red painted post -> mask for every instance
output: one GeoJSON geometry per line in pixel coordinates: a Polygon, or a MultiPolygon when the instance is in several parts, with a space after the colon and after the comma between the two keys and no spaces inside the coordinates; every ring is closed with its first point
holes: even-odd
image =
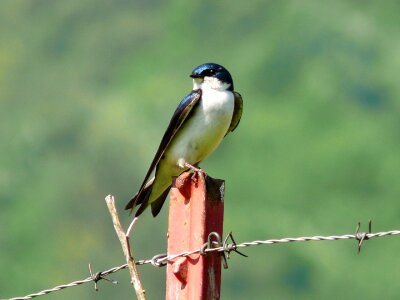
{"type": "MultiPolygon", "coordinates": [[[[170,198],[168,237],[168,254],[176,254],[187,251],[199,249],[206,242],[210,232],[217,232],[221,237],[223,232],[223,213],[224,205],[223,201],[224,185],[224,180],[213,179],[200,173],[193,174],[186,172],[175,179],[171,189],[170,198]]],[[[188,299],[192,300],[209,299],[220,299],[221,269],[221,257],[215,251],[204,256],[196,254],[184,258],[180,257],[168,263],[167,267],[166,300],[188,299]]]]}

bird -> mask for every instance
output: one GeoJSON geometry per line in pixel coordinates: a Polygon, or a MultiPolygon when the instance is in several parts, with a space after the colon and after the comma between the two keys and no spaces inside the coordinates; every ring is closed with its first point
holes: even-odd
{"type": "Polygon", "coordinates": [[[190,75],[193,82],[193,90],[184,97],[177,107],[163,136],[161,142],[140,188],[136,195],[126,204],[125,209],[133,211],[136,207],[140,205],[134,217],[141,215],[146,208],[150,205],[153,218],[157,216],[161,209],[169,192],[173,178],[188,170],[201,171],[199,164],[215,150],[227,134],[235,130],[241,119],[243,104],[242,96],[234,90],[234,85],[230,72],[224,67],[215,63],[205,63],[195,68],[190,75]],[[154,171],[154,178],[149,179],[154,171]]]}

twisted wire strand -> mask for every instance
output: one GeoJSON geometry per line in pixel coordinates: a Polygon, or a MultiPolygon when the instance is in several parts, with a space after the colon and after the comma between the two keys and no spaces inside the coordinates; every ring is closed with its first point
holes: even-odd
{"type": "MultiPolygon", "coordinates": [[[[400,230],[395,230],[373,233],[362,233],[357,230],[356,234],[351,234],[327,236],[318,236],[286,238],[279,239],[259,240],[237,244],[233,242],[228,244],[225,241],[222,246],[202,249],[203,248],[171,255],[161,254],[155,255],[152,259],[140,260],[136,261],[136,265],[140,265],[151,264],[158,267],[166,265],[167,261],[172,261],[179,257],[185,257],[196,254],[215,252],[224,252],[228,253],[232,251],[237,251],[237,248],[243,248],[260,245],[268,245],[282,243],[300,242],[319,241],[326,241],[349,240],[353,239],[359,241],[359,250],[363,241],[373,238],[396,235],[400,235],[400,230]]],[[[120,266],[114,267],[81,280],[74,281],[70,283],[57,286],[53,288],[44,290],[37,293],[30,294],[22,297],[17,297],[1,300],[26,300],[41,296],[68,288],[91,282],[96,282],[102,279],[106,279],[105,277],[128,267],[126,264],[120,266]]]]}
{"type": "MultiPolygon", "coordinates": [[[[206,249],[205,250],[206,253],[214,252],[233,251],[239,248],[244,248],[252,246],[265,245],[284,243],[298,242],[321,241],[351,240],[350,239],[360,240],[362,235],[365,235],[364,240],[379,237],[389,236],[396,235],[400,235],[400,230],[391,230],[391,231],[372,233],[361,233],[340,235],[326,236],[318,236],[286,238],[279,239],[257,240],[249,242],[245,242],[238,244],[233,243],[218,247],[206,249]]],[[[170,255],[158,259],[157,263],[162,263],[170,261],[175,259],[178,257],[184,257],[201,252],[201,249],[191,251],[183,252],[178,254],[170,255]]],[[[151,263],[151,260],[148,261],[151,263]]]]}

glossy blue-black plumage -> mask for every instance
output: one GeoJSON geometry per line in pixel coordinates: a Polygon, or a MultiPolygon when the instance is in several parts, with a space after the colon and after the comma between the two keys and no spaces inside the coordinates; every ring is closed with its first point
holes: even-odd
{"type": "Polygon", "coordinates": [[[192,72],[190,76],[190,77],[195,78],[213,77],[217,78],[222,81],[222,82],[227,83],[230,85],[228,89],[228,90],[232,91],[234,90],[233,81],[231,76],[228,70],[226,70],[223,66],[213,63],[205,63],[195,68],[192,72]]]}
{"type": "Polygon", "coordinates": [[[163,137],[159,147],[159,152],[163,152],[158,154],[157,152],[156,157],[161,155],[169,144],[176,133],[181,126],[187,118],[191,112],[193,108],[197,105],[201,97],[201,90],[194,90],[184,97],[182,101],[178,105],[171,119],[167,129],[163,137]]]}
{"type": "MultiPolygon", "coordinates": [[[[147,201],[146,197],[142,197],[143,193],[145,190],[146,184],[151,174],[157,167],[164,154],[165,151],[179,129],[192,112],[199,102],[201,98],[201,90],[194,90],[184,97],[184,98],[179,104],[172,117],[153,160],[147,173],[139,190],[137,194],[125,207],[125,209],[132,209],[138,204],[143,204],[137,212],[136,216],[140,215],[147,206],[148,204],[142,201],[147,201]]],[[[164,200],[165,199],[161,199],[161,207],[164,200]]],[[[162,197],[165,198],[166,194],[162,197]]]]}

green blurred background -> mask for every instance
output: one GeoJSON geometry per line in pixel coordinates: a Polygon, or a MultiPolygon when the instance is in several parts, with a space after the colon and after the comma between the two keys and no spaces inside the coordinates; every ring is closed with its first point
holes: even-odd
{"type": "MultiPolygon", "coordinates": [[[[244,100],[244,113],[239,127],[202,166],[211,176],[226,179],[225,216],[225,233],[232,230],[238,242],[291,236],[353,233],[358,221],[373,219],[375,232],[400,228],[400,93],[399,74],[400,66],[399,1],[228,1],[154,1],[140,0],[97,1],[2,0],[0,7],[0,298],[20,296],[88,276],[87,265],[90,261],[96,272],[124,263],[124,259],[103,199],[109,192],[116,196],[125,225],[131,218],[121,207],[137,191],[176,105],[191,88],[190,71],[203,62],[216,62],[228,67],[244,100]]],[[[254,247],[244,250],[249,259],[232,254],[228,270],[223,271],[222,299],[399,299],[399,256],[400,238],[393,237],[368,241],[358,256],[355,241],[304,243],[254,247]]],[[[132,241],[136,259],[149,258],[166,250],[167,205],[156,220],[147,212],[136,227],[132,241]]],[[[132,299],[133,293],[126,270],[110,276],[120,282],[117,286],[101,281],[99,293],[90,284],[51,294],[47,299],[132,299]]],[[[149,299],[163,299],[165,270],[143,265],[140,270],[149,299]]]]}

